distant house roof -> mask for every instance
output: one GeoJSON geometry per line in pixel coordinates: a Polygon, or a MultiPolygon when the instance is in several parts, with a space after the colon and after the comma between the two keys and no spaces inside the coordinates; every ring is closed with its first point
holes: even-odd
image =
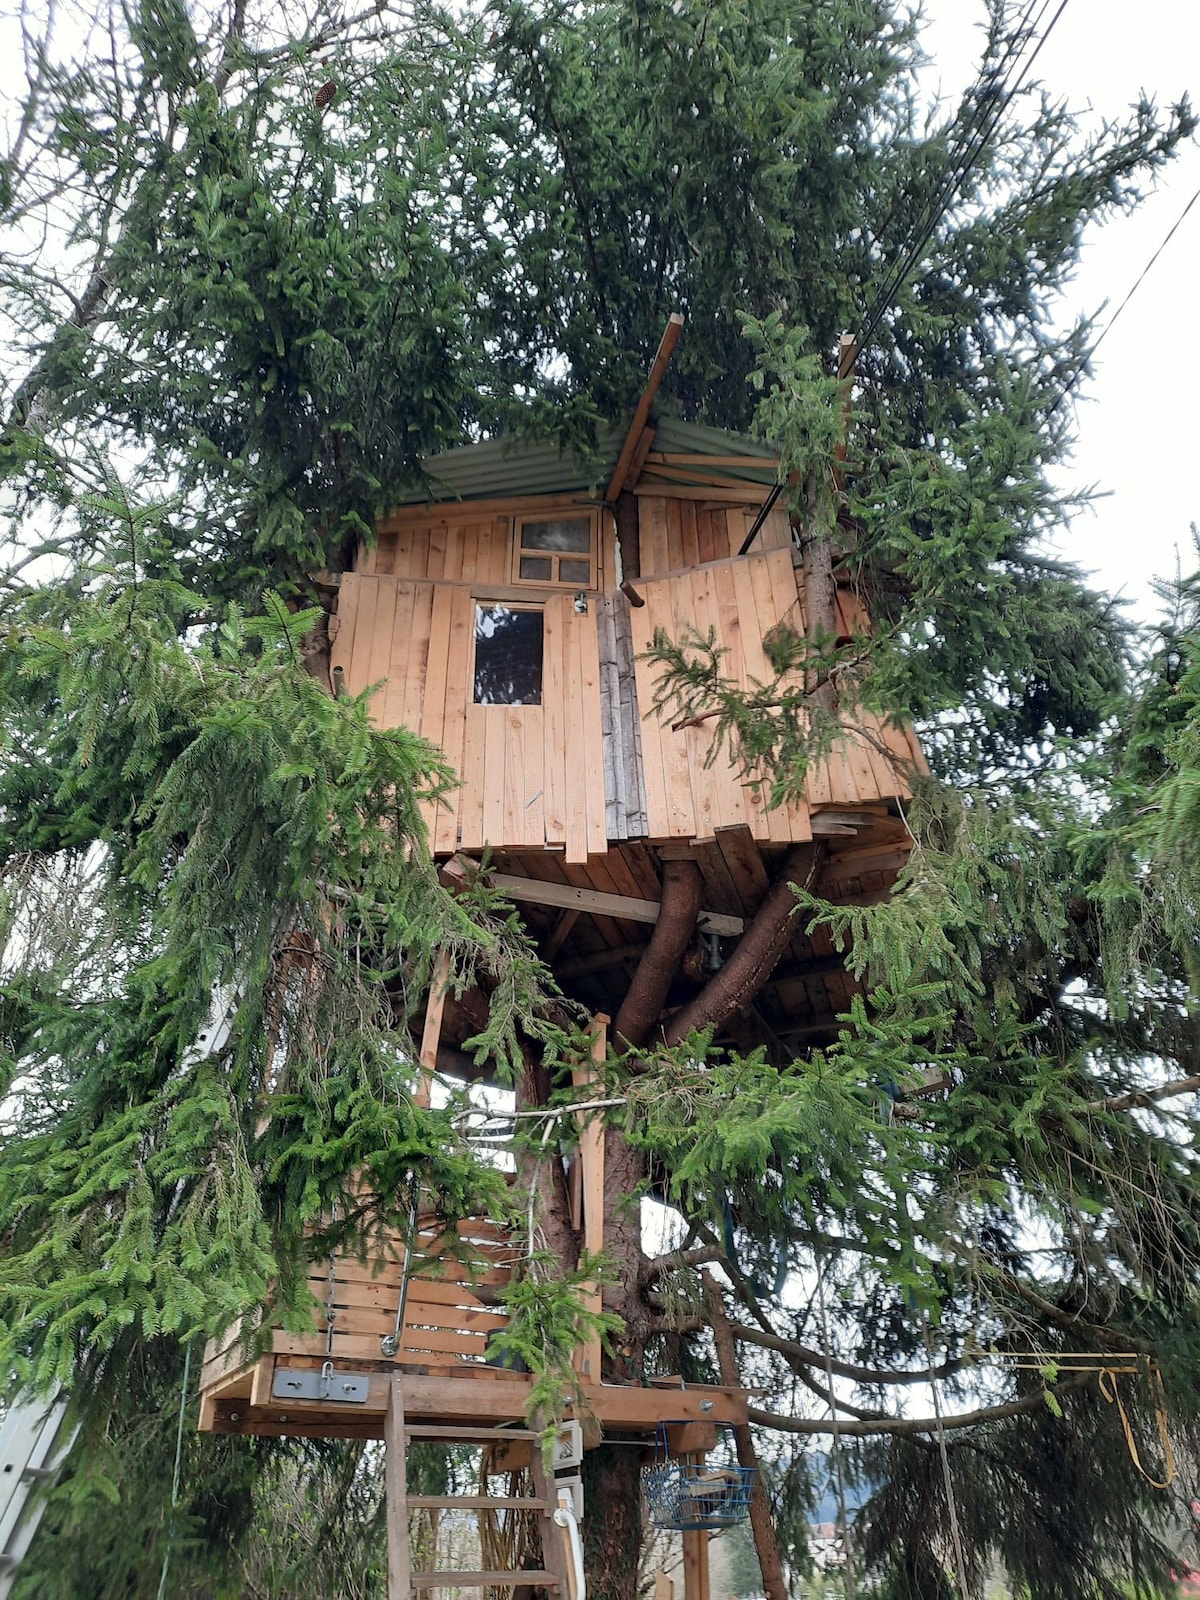
{"type": "MultiPolygon", "coordinates": [[[[626,437],[624,429],[612,428],[600,437],[594,455],[586,462],[555,445],[508,438],[488,440],[425,459],[422,464],[431,483],[406,493],[398,503],[410,505],[448,500],[493,499],[579,492],[602,496],[626,437]]],[[[737,487],[744,482],[758,490],[771,488],[777,477],[776,454],[761,442],[733,432],[669,419],[658,420],[638,481],[643,488],[661,484],[737,487]]]]}

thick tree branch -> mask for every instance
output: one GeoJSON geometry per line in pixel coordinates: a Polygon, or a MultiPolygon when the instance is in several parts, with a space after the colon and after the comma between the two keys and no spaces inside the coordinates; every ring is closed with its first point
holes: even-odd
{"type": "Polygon", "coordinates": [[[885,1386],[918,1384],[949,1378],[971,1363],[963,1359],[948,1361],[934,1369],[888,1371],[866,1368],[825,1356],[822,1352],[775,1334],[734,1323],[731,1327],[734,1339],[782,1354],[795,1367],[818,1367],[823,1370],[829,1364],[836,1375],[861,1384],[885,1386]]]}
{"type": "MultiPolygon", "coordinates": [[[[978,1408],[969,1412],[941,1417],[940,1427],[946,1431],[975,1427],[1027,1414],[1046,1404],[1046,1391],[1039,1390],[1017,1400],[998,1405],[978,1408]]],[[[940,1419],[934,1417],[838,1421],[838,1433],[845,1436],[862,1437],[919,1435],[937,1433],[940,1419]]],[[[832,1419],[791,1418],[749,1406],[748,1415],[751,1422],[785,1432],[809,1436],[831,1433],[832,1419]]],[[[1056,1386],[1055,1395],[1077,1391],[1089,1382],[1092,1374],[1082,1374],[1056,1386]]]]}
{"type": "Polygon", "coordinates": [[[822,845],[813,842],[790,848],[782,870],[732,955],[698,995],[672,1017],[664,1029],[664,1041],[669,1045],[677,1044],[695,1030],[719,1026],[736,1011],[754,999],[781,958],[793,934],[792,919],[797,904],[791,884],[808,882],[821,862],[822,845]]]}
{"type": "Polygon", "coordinates": [[[660,911],[647,946],[613,1024],[613,1039],[618,1049],[637,1048],[648,1038],[660,1015],[683,956],[693,936],[701,906],[703,879],[696,861],[683,860],[665,862],[660,911]]]}

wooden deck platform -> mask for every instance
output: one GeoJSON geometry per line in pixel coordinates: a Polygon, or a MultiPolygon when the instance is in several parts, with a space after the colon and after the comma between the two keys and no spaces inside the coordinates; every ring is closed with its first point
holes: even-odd
{"type": "MultiPolygon", "coordinates": [[[[361,1404],[332,1406],[324,1402],[272,1398],[275,1372],[301,1369],[301,1358],[268,1356],[230,1376],[224,1385],[205,1395],[200,1429],[218,1434],[382,1439],[394,1369],[393,1363],[340,1363],[334,1371],[362,1373],[371,1365],[368,1400],[361,1404]]],[[[675,1422],[703,1422],[729,1425],[746,1422],[746,1394],[739,1390],[688,1385],[676,1388],[620,1386],[601,1383],[581,1386],[582,1401],[566,1395],[565,1417],[578,1419],[593,1443],[603,1436],[652,1438],[660,1425],[675,1422]]],[[[455,1426],[458,1439],[472,1423],[524,1425],[533,1377],[509,1373],[451,1376],[405,1371],[400,1379],[406,1420],[455,1426]]],[[[302,1365],[310,1371],[319,1371],[321,1363],[309,1358],[302,1365]]]]}

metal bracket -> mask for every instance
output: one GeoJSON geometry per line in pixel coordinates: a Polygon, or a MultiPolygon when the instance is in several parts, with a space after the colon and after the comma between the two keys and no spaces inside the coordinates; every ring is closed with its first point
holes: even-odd
{"type": "Polygon", "coordinates": [[[369,1395],[369,1375],[334,1371],[332,1363],[326,1362],[320,1371],[295,1368],[276,1368],[272,1385],[272,1397],[276,1399],[305,1400],[352,1404],[365,1404],[369,1395]]]}

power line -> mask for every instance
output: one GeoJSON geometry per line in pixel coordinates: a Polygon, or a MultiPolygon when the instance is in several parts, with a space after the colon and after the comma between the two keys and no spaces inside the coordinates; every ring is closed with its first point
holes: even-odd
{"type": "Polygon", "coordinates": [[[860,354],[867,347],[899,292],[915,268],[940,221],[944,218],[951,198],[975,166],[1011,104],[1019,92],[1042,49],[1069,2],[1060,0],[1054,14],[1038,38],[1037,31],[1053,0],[1041,0],[1041,10],[1032,18],[1035,0],[1030,1],[995,70],[979,74],[974,92],[978,97],[943,178],[926,203],[916,225],[911,241],[891,270],[865,317],[857,342],[860,354]],[[1022,53],[1030,39],[1037,39],[1032,52],[1022,61],[1022,53]],[[982,92],[990,76],[995,84],[985,96],[982,92]]]}
{"type": "Polygon", "coordinates": [[[1093,358],[1096,352],[1159,258],[1168,244],[1200,197],[1200,189],[1196,190],[1185,206],[1183,210],[1161,242],[1123,299],[1105,325],[1090,352],[1093,358]]]}
{"type": "MultiPolygon", "coordinates": [[[[939,222],[944,218],[952,196],[972,170],[1022,85],[1049,36],[1065,10],[1069,0],[1059,0],[1058,7],[1039,39],[1036,32],[1053,0],[1041,0],[1041,9],[1032,17],[1037,0],[1029,0],[1021,19],[1009,36],[997,66],[981,69],[970,92],[975,102],[964,128],[951,147],[953,156],[944,175],[925,204],[909,244],[886,277],[867,314],[853,346],[855,360],[861,356],[916,264],[939,222]],[[1031,38],[1038,40],[1022,66],[1021,53],[1031,38]],[[983,95],[989,79],[994,80],[990,94],[983,95]],[[1020,73],[1013,82],[1012,73],[1020,66],[1020,73]]],[[[781,483],[774,486],[745,536],[738,554],[746,554],[785,487],[781,483]]]]}

